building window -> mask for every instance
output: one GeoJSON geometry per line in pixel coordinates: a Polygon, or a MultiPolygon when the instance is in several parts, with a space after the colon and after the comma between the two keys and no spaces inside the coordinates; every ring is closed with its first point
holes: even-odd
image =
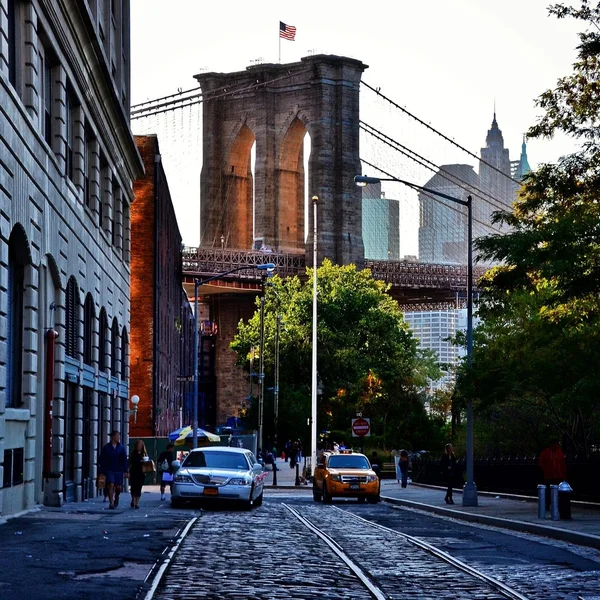
{"type": "Polygon", "coordinates": [[[85,364],[90,365],[92,364],[93,354],[93,338],[95,314],[94,303],[91,294],[88,293],[85,300],[84,307],[84,317],[83,340],[83,359],[85,364]]]}
{"type": "Polygon", "coordinates": [[[87,207],[91,209],[91,183],[93,179],[92,168],[92,163],[93,135],[87,126],[84,128],[84,149],[85,154],[84,159],[84,202],[87,207]]]}
{"type": "Polygon", "coordinates": [[[9,80],[13,87],[16,87],[17,73],[17,34],[15,6],[15,0],[8,0],[7,10],[8,20],[8,28],[7,32],[8,36],[8,58],[9,80]]]}
{"type": "Polygon", "coordinates": [[[72,93],[67,89],[65,111],[66,133],[65,131],[66,145],[66,161],[65,165],[66,171],[66,175],[72,182],[74,177],[74,129],[74,111],[75,105],[72,93]]]}
{"type": "Polygon", "coordinates": [[[106,351],[108,323],[108,319],[107,316],[106,311],[103,307],[100,312],[99,325],[99,370],[104,373],[107,369],[106,351]]]}
{"type": "Polygon", "coordinates": [[[66,333],[65,337],[66,349],[66,355],[72,358],[78,359],[78,309],[79,305],[78,298],[79,294],[77,282],[73,276],[68,281],[66,290],[65,325],[66,333]]]}
{"type": "Polygon", "coordinates": [[[99,201],[99,226],[102,230],[104,227],[104,220],[106,212],[106,205],[108,192],[109,174],[109,170],[108,163],[105,156],[101,152],[100,157],[100,164],[99,201]]]}
{"type": "Polygon", "coordinates": [[[16,448],[4,450],[3,461],[3,487],[6,488],[21,484],[22,484],[24,480],[23,476],[24,466],[24,448],[16,448]]]}
{"type": "Polygon", "coordinates": [[[7,364],[6,407],[16,407],[21,405],[22,378],[23,336],[24,279],[25,261],[24,257],[25,249],[18,233],[14,230],[9,240],[9,255],[7,293],[8,304],[7,309],[7,364]]]}
{"type": "Polygon", "coordinates": [[[120,206],[121,196],[119,187],[117,183],[113,180],[112,195],[112,201],[113,205],[112,216],[112,244],[115,248],[118,246],[117,241],[118,218],[120,210],[120,206]]]}
{"type": "Polygon", "coordinates": [[[121,379],[124,380],[126,379],[127,371],[128,341],[128,334],[126,328],[123,328],[121,346],[121,379]]]}
{"type": "Polygon", "coordinates": [[[52,75],[53,65],[52,54],[48,47],[45,43],[41,42],[38,49],[39,55],[40,91],[40,121],[42,134],[48,145],[52,145],[52,116],[53,94],[52,75]]]}
{"type": "Polygon", "coordinates": [[[119,329],[118,324],[116,319],[117,318],[113,319],[111,335],[111,375],[115,378],[117,375],[118,354],[119,336],[119,329]]]}

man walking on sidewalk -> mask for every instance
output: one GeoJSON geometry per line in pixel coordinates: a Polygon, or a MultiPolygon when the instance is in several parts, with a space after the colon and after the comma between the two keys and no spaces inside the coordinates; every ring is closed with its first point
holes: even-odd
{"type": "Polygon", "coordinates": [[[550,508],[551,499],[550,490],[550,485],[559,485],[566,477],[566,459],[558,440],[554,439],[551,443],[540,455],[540,466],[543,472],[544,483],[546,486],[546,510],[550,508]]]}
{"type": "Polygon", "coordinates": [[[108,488],[109,509],[113,509],[117,507],[119,502],[119,496],[122,490],[123,479],[128,476],[128,467],[127,454],[125,448],[120,442],[120,432],[115,430],[111,432],[110,441],[103,448],[100,455],[99,466],[99,473],[106,476],[106,484],[108,488]]]}

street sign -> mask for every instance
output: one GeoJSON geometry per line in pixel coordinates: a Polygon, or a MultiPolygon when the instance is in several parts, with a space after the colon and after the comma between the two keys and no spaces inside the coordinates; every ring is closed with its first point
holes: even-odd
{"type": "Polygon", "coordinates": [[[193,375],[189,375],[187,376],[178,376],[177,379],[178,382],[192,382],[194,379],[193,375]]]}
{"type": "Polygon", "coordinates": [[[364,418],[360,417],[358,418],[352,419],[352,437],[363,437],[370,436],[370,418],[364,418]]]}

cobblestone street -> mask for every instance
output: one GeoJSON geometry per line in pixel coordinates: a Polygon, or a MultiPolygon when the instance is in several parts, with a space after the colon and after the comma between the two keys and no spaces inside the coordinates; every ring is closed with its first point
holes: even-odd
{"type": "Polygon", "coordinates": [[[407,533],[424,540],[514,589],[530,600],[577,600],[579,596],[588,599],[600,593],[600,552],[521,534],[506,533],[484,527],[466,525],[404,509],[396,509],[386,505],[358,505],[353,502],[338,502],[332,507],[314,503],[308,492],[272,492],[266,498],[263,506],[251,512],[226,509],[206,510],[181,545],[154,597],[161,600],[177,600],[185,598],[240,599],[295,598],[345,598],[360,599],[373,597],[361,581],[335,553],[287,509],[288,504],[313,525],[330,536],[388,599],[448,600],[457,598],[494,600],[506,597],[487,584],[416,547],[394,533],[375,529],[371,524],[357,520],[353,515],[407,533]]]}

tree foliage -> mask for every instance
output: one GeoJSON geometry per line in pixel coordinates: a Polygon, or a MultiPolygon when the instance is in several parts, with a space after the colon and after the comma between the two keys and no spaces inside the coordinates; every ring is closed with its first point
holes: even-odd
{"type": "MultiPolygon", "coordinates": [[[[319,401],[319,430],[347,430],[350,437],[350,420],[359,410],[372,419],[376,434],[385,435],[392,431],[394,436],[410,439],[415,432],[409,431],[410,421],[415,415],[424,413],[423,402],[418,390],[426,385],[427,379],[439,377],[439,370],[431,353],[420,350],[396,303],[387,293],[386,285],[373,279],[369,270],[358,271],[354,265],[339,267],[326,260],[318,270],[318,370],[321,393],[319,401]]],[[[302,282],[298,277],[283,279],[276,276],[265,287],[264,333],[265,389],[273,384],[274,344],[277,315],[282,319],[280,339],[280,424],[279,439],[293,437],[307,438],[307,418],[310,414],[312,340],[312,271],[308,270],[308,280],[302,282]]],[[[252,349],[258,349],[260,338],[260,314],[258,309],[248,323],[240,322],[237,334],[231,346],[238,354],[238,362],[249,371],[252,349]]],[[[265,417],[266,432],[272,432],[272,419],[265,417]]],[[[273,415],[268,405],[264,415],[273,415]]],[[[255,406],[251,411],[250,418],[255,414],[255,406]]]]}
{"type": "Polygon", "coordinates": [[[480,257],[501,263],[485,276],[481,283],[482,293],[479,311],[482,323],[477,332],[472,372],[463,370],[459,393],[477,398],[483,413],[509,436],[496,448],[528,452],[538,450],[551,434],[561,433],[571,452],[589,453],[591,444],[598,441],[600,378],[600,302],[600,85],[598,79],[600,72],[600,4],[583,0],[578,7],[560,4],[551,7],[550,12],[559,18],[575,18],[585,23],[572,73],[558,81],[556,87],[543,93],[536,103],[543,114],[527,135],[531,138],[551,137],[560,132],[575,137],[580,143],[577,152],[562,158],[555,164],[544,164],[527,177],[512,212],[498,212],[494,219],[512,227],[507,236],[494,235],[478,240],[477,245],[480,257]]]}

